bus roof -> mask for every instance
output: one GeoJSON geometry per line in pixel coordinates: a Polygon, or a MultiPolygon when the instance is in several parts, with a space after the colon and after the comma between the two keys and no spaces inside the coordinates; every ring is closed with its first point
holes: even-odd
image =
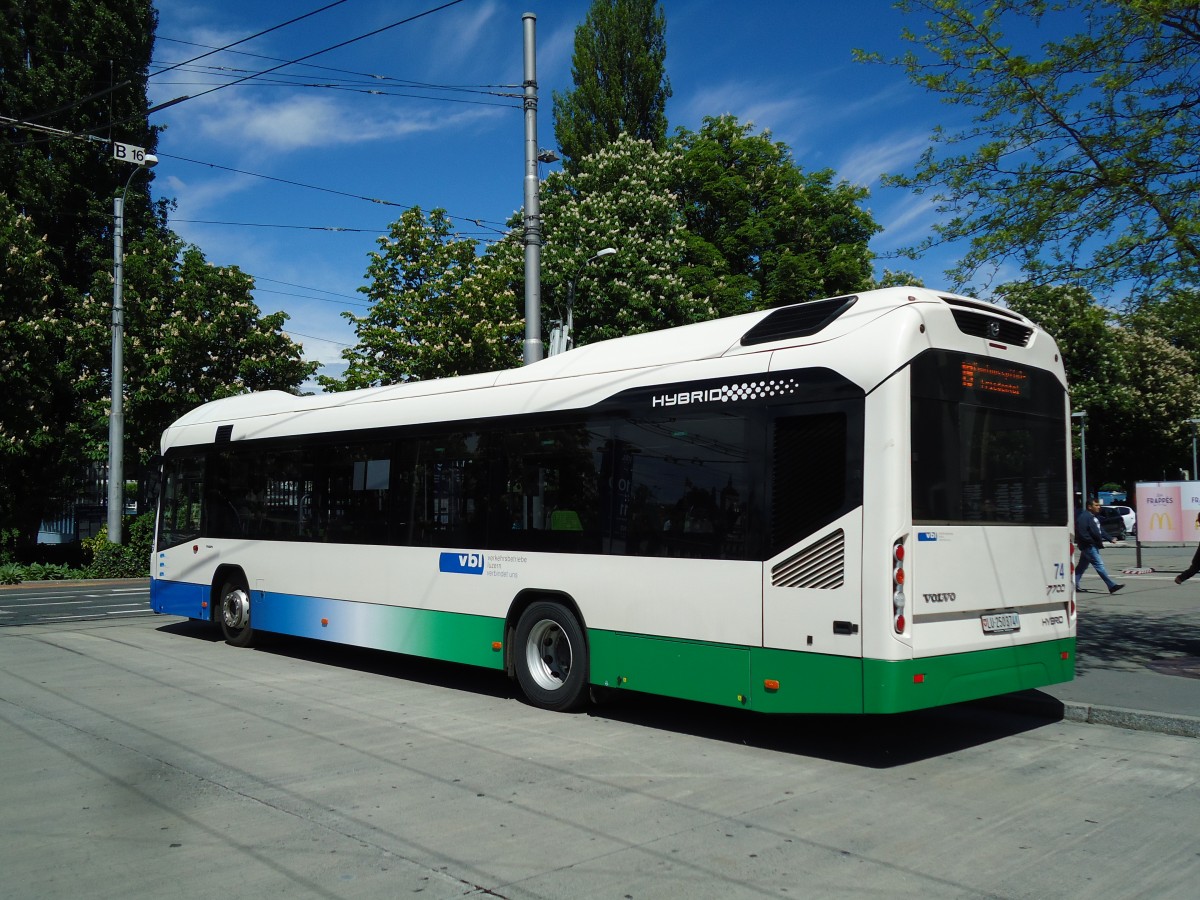
{"type": "MultiPolygon", "coordinates": [[[[718,319],[589,344],[520,368],[334,393],[300,396],[281,391],[267,391],[230,397],[207,403],[185,414],[163,433],[163,450],[174,444],[212,443],[212,425],[265,417],[289,420],[285,433],[370,427],[374,424],[396,424],[389,415],[386,422],[370,423],[373,416],[364,405],[394,401],[426,401],[404,404],[411,408],[404,421],[437,421],[435,402],[444,405],[448,396],[490,388],[522,388],[525,396],[536,383],[581,379],[585,382],[602,381],[610,391],[627,385],[636,374],[697,361],[739,357],[835,340],[899,308],[921,303],[974,308],[1033,329],[1033,323],[1013,312],[970,298],[917,287],[896,287],[877,290],[718,319]]],[[[506,414],[502,407],[474,414],[464,408],[448,418],[506,414]]],[[[234,440],[277,432],[273,427],[258,435],[236,428],[234,440]]],[[[878,362],[866,354],[860,365],[878,367],[878,362]]],[[[568,408],[561,399],[547,399],[554,408],[568,408]]],[[[540,404],[526,410],[546,408],[540,404]]]]}

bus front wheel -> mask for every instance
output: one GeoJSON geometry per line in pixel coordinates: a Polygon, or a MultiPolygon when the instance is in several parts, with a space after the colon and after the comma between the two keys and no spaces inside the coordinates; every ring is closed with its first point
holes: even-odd
{"type": "Polygon", "coordinates": [[[220,602],[218,613],[222,632],[227,643],[233,646],[242,647],[249,646],[254,636],[251,625],[250,596],[248,587],[243,581],[226,581],[222,586],[219,594],[220,602]]]}
{"type": "Polygon", "coordinates": [[[556,711],[569,711],[581,707],[587,698],[588,656],[583,630],[574,615],[562,606],[547,602],[537,602],[528,607],[519,618],[515,634],[516,674],[522,691],[531,703],[544,709],[556,711]]]}

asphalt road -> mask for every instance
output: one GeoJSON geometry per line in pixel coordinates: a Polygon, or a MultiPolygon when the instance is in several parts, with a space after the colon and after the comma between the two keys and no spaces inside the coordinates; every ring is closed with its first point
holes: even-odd
{"type": "Polygon", "coordinates": [[[0,588],[0,627],[4,626],[143,616],[152,615],[149,606],[149,580],[116,580],[79,582],[67,581],[33,583],[0,588]]]}
{"type": "Polygon", "coordinates": [[[156,897],[394,898],[398,896],[535,898],[982,897],[1193,898],[1200,879],[1200,757],[1195,739],[1029,717],[978,704],[888,718],[762,717],[735,711],[633,696],[577,716],[549,713],[526,706],[498,673],[281,638],[247,651],[228,647],[207,628],[168,617],[105,618],[0,628],[0,891],[7,900],[156,897]]]}

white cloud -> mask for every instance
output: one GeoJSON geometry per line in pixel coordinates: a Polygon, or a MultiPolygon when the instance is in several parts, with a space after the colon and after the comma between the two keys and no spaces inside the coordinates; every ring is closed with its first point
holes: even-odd
{"type": "Polygon", "coordinates": [[[346,104],[343,99],[326,96],[302,95],[276,101],[259,102],[242,97],[223,98],[206,104],[199,116],[193,115],[187,124],[208,140],[233,143],[241,150],[255,156],[322,147],[347,146],[383,140],[393,140],[413,135],[469,128],[510,112],[506,108],[470,107],[447,114],[443,108],[364,114],[362,104],[346,104]]]}
{"type": "Polygon", "coordinates": [[[880,223],[884,229],[879,239],[887,242],[890,248],[894,248],[915,243],[928,234],[937,215],[933,201],[925,195],[908,194],[889,207],[885,216],[881,218],[880,223]]]}
{"type": "Polygon", "coordinates": [[[918,132],[905,137],[893,132],[885,132],[881,139],[856,145],[837,167],[839,175],[854,184],[871,187],[877,184],[882,174],[896,172],[906,168],[918,159],[930,143],[928,132],[918,132]]]}
{"type": "Polygon", "coordinates": [[[473,60],[478,54],[480,45],[489,38],[496,27],[498,8],[496,2],[488,2],[476,7],[466,8],[462,13],[439,20],[438,34],[430,41],[430,60],[443,69],[456,69],[463,63],[473,60]]]}
{"type": "Polygon", "coordinates": [[[692,95],[677,117],[689,123],[689,127],[698,127],[705,116],[734,115],[743,124],[753,123],[755,132],[769,129],[775,138],[786,141],[799,129],[802,117],[811,107],[803,95],[795,91],[775,90],[761,84],[751,84],[735,81],[705,88],[692,95]]]}

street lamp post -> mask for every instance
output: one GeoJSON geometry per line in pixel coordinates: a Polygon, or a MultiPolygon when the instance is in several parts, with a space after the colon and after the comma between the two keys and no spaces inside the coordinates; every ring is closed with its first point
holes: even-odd
{"type": "Polygon", "coordinates": [[[567,299],[567,306],[565,320],[559,322],[552,331],[550,338],[549,356],[564,352],[573,346],[573,340],[571,336],[573,325],[573,309],[574,299],[577,282],[586,267],[597,260],[617,254],[616,248],[608,247],[600,250],[584,262],[575,272],[568,284],[567,299]]]}
{"type": "Polygon", "coordinates": [[[124,209],[127,191],[135,175],[158,164],[157,156],[145,154],[129,176],[120,197],[114,197],[114,241],[111,370],[111,407],[109,424],[108,497],[107,528],[108,541],[119,544],[122,539],[122,519],[124,507],[124,481],[123,458],[124,449],[123,378],[123,254],[124,209]]]}
{"type": "Polygon", "coordinates": [[[1191,478],[1195,481],[1200,481],[1200,472],[1197,468],[1197,427],[1200,426],[1200,418],[1192,418],[1187,420],[1187,423],[1191,425],[1192,431],[1192,446],[1193,464],[1191,472],[1191,478]]]}
{"type": "Polygon", "coordinates": [[[1072,418],[1076,418],[1080,419],[1081,438],[1081,479],[1082,497],[1081,506],[1086,506],[1089,497],[1087,489],[1086,446],[1086,433],[1087,411],[1076,411],[1071,413],[1072,418]]]}

